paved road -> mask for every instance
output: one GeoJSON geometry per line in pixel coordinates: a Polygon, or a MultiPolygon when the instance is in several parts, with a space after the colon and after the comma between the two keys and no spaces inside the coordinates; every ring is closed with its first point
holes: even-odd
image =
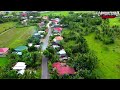
{"type": "MultiPolygon", "coordinates": [[[[43,55],[42,62],[42,74],[41,79],[49,79],[48,66],[47,64],[48,58],[47,58],[44,56],[43,55]]],[[[44,41],[43,44],[42,49],[43,51],[47,48],[49,39],[49,37],[51,34],[51,27],[49,27],[49,24],[52,22],[50,22],[47,24],[48,30],[49,28],[48,32],[47,36],[46,36],[44,41]]]]}

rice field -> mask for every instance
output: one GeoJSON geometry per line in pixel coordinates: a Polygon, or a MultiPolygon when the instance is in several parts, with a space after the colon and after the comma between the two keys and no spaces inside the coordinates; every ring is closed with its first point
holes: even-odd
{"type": "Polygon", "coordinates": [[[26,44],[26,40],[34,33],[34,27],[24,27],[22,28],[14,28],[1,35],[0,36],[0,47],[17,48],[15,47],[26,44]]]}

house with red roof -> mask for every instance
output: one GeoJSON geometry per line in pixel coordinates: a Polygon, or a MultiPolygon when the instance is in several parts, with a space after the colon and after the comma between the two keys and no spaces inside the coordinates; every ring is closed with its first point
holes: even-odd
{"type": "Polygon", "coordinates": [[[56,19],[51,19],[51,20],[54,24],[58,24],[60,20],[59,18],[54,18],[56,19]]]}
{"type": "Polygon", "coordinates": [[[65,64],[67,63],[63,63],[57,62],[55,63],[53,63],[52,66],[54,68],[56,68],[58,75],[71,74],[75,74],[75,72],[74,68],[72,68],[67,65],[65,64]]]}
{"type": "Polygon", "coordinates": [[[40,28],[44,26],[46,24],[43,22],[42,22],[38,23],[38,24],[40,28]]]}
{"type": "Polygon", "coordinates": [[[51,20],[54,24],[58,24],[58,21],[56,20],[51,20]]]}
{"type": "Polygon", "coordinates": [[[27,15],[26,11],[25,13],[24,11],[21,15],[22,17],[26,17],[27,15]]]}
{"type": "Polygon", "coordinates": [[[63,41],[63,37],[59,36],[57,36],[52,40],[57,43],[59,43],[62,39],[63,41]]]}
{"type": "Polygon", "coordinates": [[[9,48],[0,48],[0,57],[2,57],[6,56],[6,55],[8,52],[9,48]]]}
{"type": "Polygon", "coordinates": [[[55,30],[52,32],[58,32],[59,33],[64,29],[60,27],[57,27],[52,29],[55,30]]]}

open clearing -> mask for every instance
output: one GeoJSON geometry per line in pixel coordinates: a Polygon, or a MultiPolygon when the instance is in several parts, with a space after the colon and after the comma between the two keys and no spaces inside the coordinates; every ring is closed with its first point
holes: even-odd
{"type": "Polygon", "coordinates": [[[14,29],[7,32],[1,35],[0,36],[0,47],[16,48],[17,46],[24,45],[25,44],[27,39],[34,33],[34,27],[26,27],[22,28],[14,28],[14,29]]]}

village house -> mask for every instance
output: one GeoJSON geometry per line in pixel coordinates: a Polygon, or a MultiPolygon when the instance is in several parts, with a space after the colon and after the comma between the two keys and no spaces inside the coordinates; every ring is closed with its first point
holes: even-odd
{"type": "Polygon", "coordinates": [[[55,70],[56,68],[58,75],[70,74],[68,75],[75,74],[75,72],[74,68],[68,67],[70,66],[66,65],[66,63],[56,62],[52,64],[53,69],[55,70]]]}
{"type": "Polygon", "coordinates": [[[53,28],[53,31],[54,29],[53,33],[61,33],[62,30],[64,30],[60,27],[53,28]]]}
{"type": "Polygon", "coordinates": [[[27,12],[22,12],[21,15],[23,17],[27,17],[27,12]]]}
{"type": "Polygon", "coordinates": [[[54,25],[58,24],[60,21],[60,19],[58,18],[54,18],[56,19],[51,19],[51,20],[53,24],[54,25]]]}
{"type": "Polygon", "coordinates": [[[51,46],[55,49],[56,48],[60,48],[60,46],[58,45],[53,45],[51,46]]]}
{"type": "Polygon", "coordinates": [[[28,43],[28,45],[30,48],[33,44],[34,43],[28,43]]]}
{"type": "Polygon", "coordinates": [[[66,53],[64,49],[62,49],[58,52],[57,53],[57,54],[62,55],[66,55],[66,53]]]}
{"type": "Polygon", "coordinates": [[[21,25],[22,24],[26,26],[27,26],[28,19],[24,19],[26,20],[21,21],[21,25]]]}
{"type": "Polygon", "coordinates": [[[35,48],[39,49],[40,47],[40,45],[34,45],[35,48]]]}
{"type": "Polygon", "coordinates": [[[33,16],[29,16],[29,19],[33,19],[33,16]]]}
{"type": "Polygon", "coordinates": [[[19,55],[22,55],[22,51],[27,50],[28,50],[28,47],[26,46],[20,46],[14,49],[16,51],[12,52],[15,53],[19,55]]]}
{"type": "Polygon", "coordinates": [[[40,28],[45,26],[45,23],[43,22],[42,22],[38,23],[38,24],[40,28]]]}
{"type": "Polygon", "coordinates": [[[38,31],[39,36],[40,35],[45,33],[45,31],[38,31]]]}
{"type": "Polygon", "coordinates": [[[52,20],[52,22],[54,25],[59,23],[57,22],[59,21],[54,20],[52,20]]]}
{"type": "Polygon", "coordinates": [[[59,43],[62,39],[63,41],[63,37],[59,36],[57,36],[52,40],[57,43],[59,43]]]}
{"type": "Polygon", "coordinates": [[[11,68],[14,70],[17,70],[18,72],[18,74],[22,74],[23,75],[25,71],[26,67],[25,62],[17,62],[15,66],[11,68]]]}
{"type": "Polygon", "coordinates": [[[5,57],[9,50],[9,48],[0,48],[0,57],[5,57]]]}

